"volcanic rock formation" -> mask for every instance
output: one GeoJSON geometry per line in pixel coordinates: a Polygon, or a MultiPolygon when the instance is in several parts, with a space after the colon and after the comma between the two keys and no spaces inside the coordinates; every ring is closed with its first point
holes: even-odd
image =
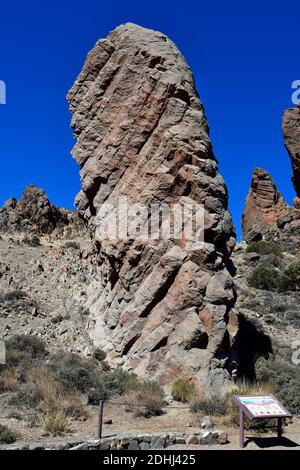
{"type": "Polygon", "coordinates": [[[283,116],[282,127],[284,143],[289,153],[291,159],[293,174],[292,179],[297,196],[294,199],[294,206],[292,207],[286,203],[278,190],[272,178],[268,172],[260,168],[256,168],[253,173],[250,188],[247,197],[244,211],[242,219],[242,226],[245,240],[249,241],[258,240],[263,238],[268,239],[280,239],[284,241],[289,240],[293,244],[299,246],[300,224],[300,201],[299,197],[300,191],[300,107],[298,107],[286,110],[283,116]]]}
{"type": "Polygon", "coordinates": [[[98,252],[99,276],[89,288],[90,332],[95,344],[104,350],[111,365],[133,370],[141,376],[157,379],[163,384],[170,384],[182,376],[191,378],[209,394],[216,393],[230,378],[230,370],[235,367],[234,341],[238,328],[237,316],[233,308],[235,297],[233,280],[229,271],[230,255],[236,241],[231,217],[227,209],[227,190],[212,150],[206,118],[196,90],[191,70],[174,44],[164,34],[126,23],[110,33],[107,39],[98,41],[88,56],[83,68],[68,95],[68,99],[73,116],[72,125],[77,141],[72,153],[80,167],[82,188],[76,199],[80,214],[87,220],[98,252]],[[184,205],[189,204],[204,207],[204,243],[192,244],[184,237],[148,239],[142,238],[104,239],[101,229],[104,216],[103,203],[116,210],[120,196],[126,197],[130,206],[135,203],[148,207],[152,204],[184,205]]]}
{"type": "Polygon", "coordinates": [[[300,197],[300,103],[297,107],[286,110],[283,116],[282,125],[282,129],[284,138],[284,142],[290,156],[292,165],[293,174],[292,179],[295,190],[298,197],[300,197]]]}
{"type": "Polygon", "coordinates": [[[75,228],[77,232],[84,227],[83,223],[79,218],[76,212],[58,208],[50,202],[44,190],[40,189],[33,185],[29,185],[24,189],[22,198],[19,201],[13,197],[8,200],[0,210],[0,232],[14,233],[34,234],[41,235],[50,234],[62,236],[66,230],[70,231],[75,228]]]}
{"type": "Polygon", "coordinates": [[[242,219],[242,226],[245,239],[250,240],[261,239],[263,234],[271,233],[273,236],[278,227],[278,221],[280,217],[286,215],[288,210],[288,207],[277,188],[270,174],[266,171],[257,167],[253,173],[250,188],[247,197],[244,211],[242,219]]]}

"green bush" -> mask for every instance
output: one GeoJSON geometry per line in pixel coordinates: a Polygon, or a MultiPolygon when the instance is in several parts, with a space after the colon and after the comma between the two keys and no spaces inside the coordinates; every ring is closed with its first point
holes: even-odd
{"type": "Polygon", "coordinates": [[[227,404],[226,399],[218,396],[216,396],[209,399],[196,399],[191,405],[191,411],[198,413],[202,415],[215,416],[225,416],[227,413],[227,404]]]}
{"type": "Polygon", "coordinates": [[[300,261],[297,261],[290,264],[285,271],[285,275],[290,279],[292,284],[293,284],[294,288],[299,288],[300,286],[300,261]]]}
{"type": "Polygon", "coordinates": [[[72,241],[67,241],[63,244],[63,248],[65,249],[69,249],[80,250],[80,246],[79,243],[72,241]]]}
{"type": "Polygon", "coordinates": [[[63,315],[59,314],[55,316],[50,319],[50,320],[53,324],[57,324],[63,321],[64,319],[63,315]]]}
{"type": "Polygon", "coordinates": [[[102,374],[103,380],[110,391],[112,393],[118,394],[122,395],[125,391],[138,389],[141,383],[135,374],[119,368],[117,369],[103,372],[102,374]]]}
{"type": "Polygon", "coordinates": [[[292,289],[292,283],[289,277],[285,274],[280,273],[276,269],[267,267],[256,267],[250,274],[247,278],[248,286],[258,289],[283,292],[292,289]]]}
{"type": "Polygon", "coordinates": [[[93,362],[74,354],[70,353],[65,354],[61,353],[53,357],[50,365],[50,369],[56,379],[61,385],[64,390],[69,391],[77,391],[82,393],[86,393],[91,389],[99,389],[104,390],[103,381],[100,376],[100,373],[93,362]]]}
{"type": "Polygon", "coordinates": [[[279,274],[276,270],[272,268],[258,267],[253,270],[250,274],[247,279],[249,286],[259,289],[272,290],[277,290],[278,285],[279,281],[279,274]]]}
{"type": "Polygon", "coordinates": [[[273,254],[277,256],[281,257],[283,253],[281,246],[277,243],[272,241],[258,241],[249,244],[246,249],[246,252],[249,253],[255,252],[260,254],[265,255],[273,254]]]}
{"type": "Polygon", "coordinates": [[[0,443],[3,443],[10,444],[16,441],[17,437],[17,434],[5,425],[0,424],[0,443]]]}
{"type": "Polygon", "coordinates": [[[173,386],[172,384],[171,394],[174,400],[180,401],[182,402],[186,402],[190,400],[195,392],[195,386],[190,380],[182,378],[174,382],[173,386]]]}
{"type": "Polygon", "coordinates": [[[27,335],[15,335],[6,340],[6,364],[13,367],[18,365],[22,362],[32,362],[33,360],[40,359],[44,357],[46,352],[45,348],[45,344],[43,340],[37,336],[27,335]]]}
{"type": "Polygon", "coordinates": [[[291,412],[297,415],[300,415],[300,385],[299,366],[294,365],[283,358],[277,359],[272,356],[268,359],[260,358],[256,363],[256,376],[259,383],[267,382],[271,383],[275,394],[285,405],[291,412]]]}
{"type": "Polygon", "coordinates": [[[106,357],[106,353],[102,350],[100,348],[96,348],[93,353],[93,357],[98,361],[100,362],[104,361],[106,357]]]}
{"type": "Polygon", "coordinates": [[[35,247],[40,246],[40,241],[39,237],[34,235],[35,236],[30,237],[28,236],[24,237],[23,242],[24,243],[30,246],[35,247]]]}
{"type": "Polygon", "coordinates": [[[10,302],[21,300],[27,298],[28,296],[24,291],[18,290],[13,290],[1,295],[1,301],[5,301],[10,302]]]}

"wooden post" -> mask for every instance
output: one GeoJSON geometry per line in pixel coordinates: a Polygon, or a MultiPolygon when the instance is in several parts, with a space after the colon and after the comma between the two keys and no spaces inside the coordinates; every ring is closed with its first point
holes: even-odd
{"type": "Polygon", "coordinates": [[[98,428],[98,438],[100,439],[102,438],[103,420],[104,402],[102,399],[99,404],[99,411],[98,428]]]}
{"type": "Polygon", "coordinates": [[[242,408],[240,408],[240,448],[244,448],[244,414],[242,408]]]}
{"type": "Polygon", "coordinates": [[[282,418],[279,417],[278,420],[277,432],[278,438],[281,438],[282,436],[282,418]]]}

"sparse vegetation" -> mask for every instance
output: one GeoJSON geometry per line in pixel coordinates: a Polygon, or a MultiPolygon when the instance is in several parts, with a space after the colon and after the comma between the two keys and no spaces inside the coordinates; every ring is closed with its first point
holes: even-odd
{"type": "Polygon", "coordinates": [[[124,395],[128,411],[132,411],[138,416],[142,416],[146,417],[157,416],[161,415],[164,411],[162,409],[164,405],[164,394],[163,390],[157,382],[151,381],[146,381],[137,383],[136,388],[127,390],[124,395]]]}
{"type": "Polygon", "coordinates": [[[41,245],[40,240],[38,236],[34,235],[32,236],[25,236],[23,239],[23,243],[24,243],[32,247],[36,247],[41,245]]]}
{"type": "Polygon", "coordinates": [[[16,441],[17,438],[17,434],[8,427],[5,425],[0,424],[0,443],[10,444],[16,441]]]}
{"type": "Polygon", "coordinates": [[[79,243],[78,243],[74,241],[66,241],[63,245],[62,247],[65,249],[67,249],[80,250],[80,246],[79,243]]]}
{"type": "Polygon", "coordinates": [[[13,368],[9,368],[4,370],[1,376],[2,382],[2,390],[6,392],[13,392],[17,390],[18,386],[18,376],[17,371],[13,368]]]}
{"type": "Polygon", "coordinates": [[[196,398],[191,404],[191,411],[199,414],[202,416],[208,415],[209,416],[225,416],[227,413],[227,402],[225,398],[218,396],[213,396],[215,397],[205,399],[203,398],[196,398]]]}
{"type": "Polygon", "coordinates": [[[28,296],[26,292],[19,290],[11,290],[13,291],[6,292],[6,293],[1,295],[0,298],[2,302],[9,302],[16,301],[24,299],[26,299],[28,296]]]}
{"type": "Polygon", "coordinates": [[[40,338],[36,336],[26,335],[15,335],[6,341],[6,362],[8,366],[15,366],[20,365],[21,362],[25,362],[29,363],[34,360],[43,358],[45,355],[45,345],[44,341],[40,338]]]}
{"type": "Polygon", "coordinates": [[[57,315],[51,318],[51,322],[54,324],[57,324],[63,321],[64,320],[64,316],[60,314],[57,315]]]}
{"type": "Polygon", "coordinates": [[[85,308],[81,305],[78,310],[78,312],[81,317],[85,317],[89,315],[90,313],[89,309],[87,308],[85,308]]]}
{"type": "Polygon", "coordinates": [[[182,378],[183,379],[179,379],[175,382],[174,383],[172,387],[171,394],[174,400],[175,400],[183,402],[188,402],[192,397],[195,392],[195,387],[194,385],[190,380],[182,378]]]}
{"type": "Polygon", "coordinates": [[[248,245],[246,249],[246,253],[250,253],[254,252],[263,255],[268,255],[273,254],[277,256],[281,257],[283,253],[283,251],[281,247],[278,243],[271,241],[256,241],[258,242],[253,242],[248,245]]]}

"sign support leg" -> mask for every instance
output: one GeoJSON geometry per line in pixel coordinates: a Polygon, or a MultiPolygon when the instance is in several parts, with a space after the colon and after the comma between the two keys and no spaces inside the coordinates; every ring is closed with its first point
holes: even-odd
{"type": "Polygon", "coordinates": [[[240,408],[240,448],[244,448],[244,414],[242,408],[240,408]]]}
{"type": "Polygon", "coordinates": [[[103,418],[104,402],[105,401],[101,400],[99,406],[99,410],[98,427],[98,438],[102,438],[103,420],[103,418]]]}
{"type": "Polygon", "coordinates": [[[282,418],[278,418],[278,422],[277,431],[278,438],[281,438],[282,436],[282,418]]]}

